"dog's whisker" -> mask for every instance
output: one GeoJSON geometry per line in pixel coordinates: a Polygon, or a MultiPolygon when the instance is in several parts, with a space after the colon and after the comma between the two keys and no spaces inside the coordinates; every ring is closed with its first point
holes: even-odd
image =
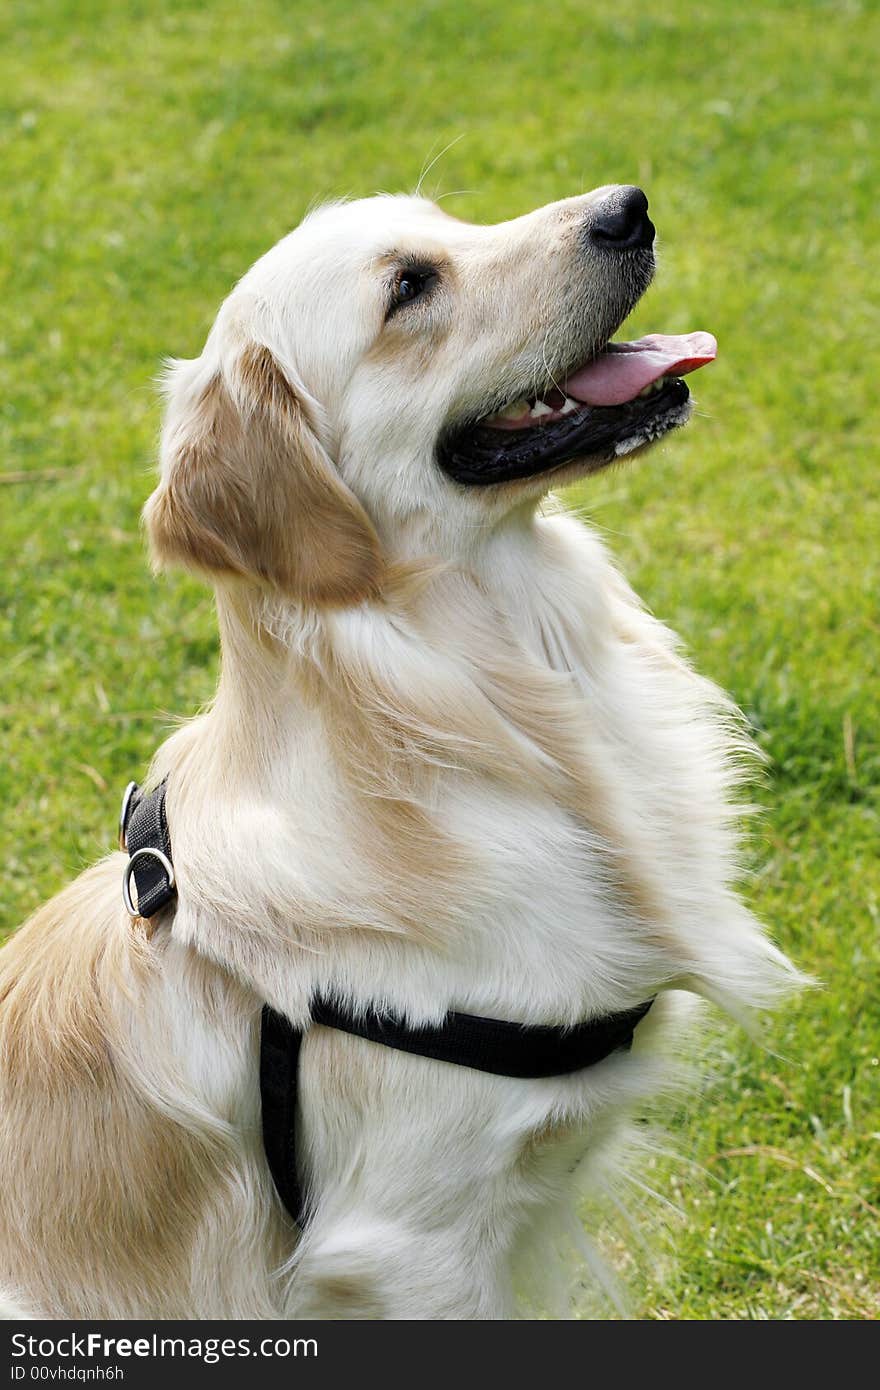
{"type": "Polygon", "coordinates": [[[423,167],[416,185],[414,196],[420,196],[423,184],[426,177],[435,166],[451,149],[465,138],[467,132],[462,132],[450,141],[423,167]]]}

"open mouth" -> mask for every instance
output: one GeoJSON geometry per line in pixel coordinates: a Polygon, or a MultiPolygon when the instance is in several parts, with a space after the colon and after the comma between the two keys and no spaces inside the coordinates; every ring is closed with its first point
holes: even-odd
{"type": "Polygon", "coordinates": [[[467,485],[485,485],[530,477],[579,459],[594,471],[653,442],[688,420],[690,390],[681,378],[715,359],[718,345],[710,333],[696,332],[680,336],[654,334],[631,342],[609,343],[601,353],[557,384],[551,382],[540,397],[519,396],[440,440],[439,463],[454,480],[467,485]]]}

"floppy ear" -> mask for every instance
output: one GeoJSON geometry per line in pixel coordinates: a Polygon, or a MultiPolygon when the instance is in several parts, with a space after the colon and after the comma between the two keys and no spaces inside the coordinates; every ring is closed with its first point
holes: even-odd
{"type": "Polygon", "coordinates": [[[355,602],[377,591],[381,570],[379,541],[362,505],[342,481],[311,428],[299,399],[269,350],[253,344],[242,351],[230,369],[189,390],[183,412],[172,410],[163,445],[163,480],[145,505],[144,516],[154,556],[158,564],[177,563],[216,575],[236,575],[272,585],[300,601],[338,605],[355,602]]]}

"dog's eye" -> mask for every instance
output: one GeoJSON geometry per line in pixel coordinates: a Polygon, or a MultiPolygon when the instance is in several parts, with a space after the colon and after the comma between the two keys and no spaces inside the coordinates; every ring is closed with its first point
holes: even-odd
{"type": "Polygon", "coordinates": [[[392,299],[389,309],[389,317],[399,308],[409,304],[421,297],[435,285],[438,279],[437,271],[430,267],[407,269],[399,273],[393,286],[392,299]]]}
{"type": "Polygon", "coordinates": [[[424,290],[427,278],[424,274],[418,273],[404,274],[399,280],[397,286],[396,299],[399,304],[405,303],[418,297],[424,290]]]}

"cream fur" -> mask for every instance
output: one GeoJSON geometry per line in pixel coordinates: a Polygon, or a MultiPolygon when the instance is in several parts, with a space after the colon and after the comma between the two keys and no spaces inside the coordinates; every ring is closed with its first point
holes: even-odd
{"type": "Polygon", "coordinates": [[[224,653],[216,702],[158,750],[150,780],[166,777],[180,900],[151,924],[126,917],[119,890],[124,857],[111,854],[40,910],[0,953],[0,1284],[23,1316],[497,1318],[516,1314],[516,1252],[572,1200],[571,1168],[599,1169],[630,1113],[667,1085],[674,1016],[688,991],[739,1015],[772,1004],[798,977],[736,896],[735,788],[750,754],[735,709],[685,663],[668,631],[646,614],[591,531],[541,499],[551,479],[485,489],[456,487],[435,468],[432,448],[443,422],[528,365],[537,380],[578,341],[601,344],[628,310],[626,291],[592,263],[577,232],[597,193],[491,228],[465,226],[421,200],[381,198],[321,209],[252,268],[223,306],[200,359],[171,366],[160,484],[145,512],[156,556],[203,570],[214,580],[224,653]],[[437,1020],[450,1008],[528,1022],[567,1022],[633,1005],[662,991],[632,1050],[573,1077],[526,1083],[445,1066],[316,1028],[302,1055],[302,1169],[318,1201],[315,1218],[300,1241],[276,1198],[261,1150],[256,1062],[261,1002],[303,1021],[312,990],[333,988],[353,1003],[387,1005],[416,1021],[437,1020]],[[442,264],[442,287],[427,307],[384,321],[388,277],[401,253],[442,264]]]}

